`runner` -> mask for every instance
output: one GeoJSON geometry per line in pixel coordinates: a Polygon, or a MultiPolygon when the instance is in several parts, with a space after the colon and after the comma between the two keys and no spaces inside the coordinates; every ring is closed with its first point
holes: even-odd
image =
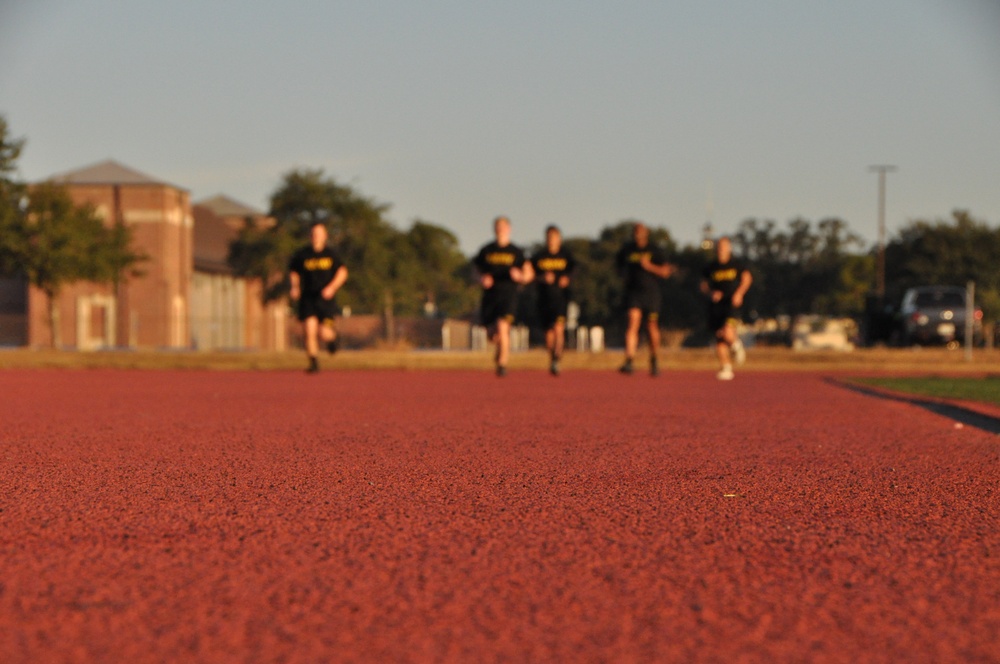
{"type": "Polygon", "coordinates": [[[511,225],[509,219],[502,216],[494,220],[495,240],[482,247],[473,262],[479,274],[479,280],[483,290],[481,309],[482,324],[487,327],[490,340],[496,344],[495,364],[497,377],[502,377],[506,375],[510,349],[510,331],[516,312],[519,285],[530,283],[534,275],[531,263],[526,261],[522,249],[510,243],[511,225]]]}
{"type": "Polygon", "coordinates": [[[730,380],[734,379],[733,362],[740,366],[745,360],[745,350],[736,332],[736,326],[739,321],[739,310],[743,303],[744,297],[752,283],[752,275],[741,262],[733,259],[730,238],[724,237],[719,239],[716,245],[716,259],[704,269],[701,290],[709,299],[709,310],[708,314],[709,326],[716,339],[716,352],[720,365],[720,370],[717,374],[718,380],[730,380]]]}
{"type": "Polygon", "coordinates": [[[546,347],[550,356],[550,374],[557,377],[560,372],[559,363],[564,348],[566,319],[569,300],[569,288],[571,276],[575,263],[570,253],[562,247],[562,237],[559,228],[553,224],[546,228],[546,247],[533,258],[532,262],[538,287],[538,303],[540,320],[546,332],[546,347]]]}
{"type": "Polygon", "coordinates": [[[326,227],[318,221],[310,228],[310,243],[297,251],[289,263],[290,299],[298,302],[298,318],[302,322],[305,347],[309,361],[307,373],[317,373],[319,369],[318,357],[320,340],[324,341],[330,354],[335,353],[338,347],[337,334],[335,328],[335,317],[339,315],[339,308],[334,302],[335,295],[347,280],[348,272],[336,252],[327,245],[328,235],[326,227]]]}
{"type": "Polygon", "coordinates": [[[627,313],[627,326],[625,340],[625,361],[618,371],[629,376],[633,373],[633,361],[638,347],[641,324],[645,318],[650,344],[650,374],[656,377],[659,373],[657,352],[660,344],[659,317],[662,304],[660,285],[661,280],[669,277],[676,271],[676,267],[668,263],[662,250],[649,242],[649,230],[644,223],[636,223],[633,229],[633,239],[623,245],[617,256],[617,265],[625,280],[625,291],[624,302],[627,313]]]}

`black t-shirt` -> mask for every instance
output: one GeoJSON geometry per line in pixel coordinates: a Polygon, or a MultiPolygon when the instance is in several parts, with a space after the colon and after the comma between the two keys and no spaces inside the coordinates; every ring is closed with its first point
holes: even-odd
{"type": "Polygon", "coordinates": [[[559,287],[558,282],[564,276],[569,276],[575,268],[575,262],[571,254],[561,246],[559,252],[553,253],[546,249],[537,254],[533,257],[532,262],[536,274],[535,278],[542,295],[558,295],[565,290],[559,287]],[[545,281],[545,273],[552,273],[556,280],[550,284],[545,281]]]}
{"type": "Polygon", "coordinates": [[[644,269],[640,264],[644,256],[648,257],[651,263],[658,266],[666,265],[667,261],[664,253],[659,247],[649,244],[641,248],[633,241],[629,241],[619,250],[616,261],[619,271],[624,274],[626,291],[633,293],[648,293],[658,291],[660,284],[660,277],[644,269]]]}
{"type": "Polygon", "coordinates": [[[525,260],[523,251],[515,245],[509,244],[502,247],[494,241],[482,247],[472,262],[481,274],[488,274],[492,276],[496,285],[514,284],[510,274],[511,268],[515,267],[519,268],[523,267],[525,260]]]}
{"type": "Polygon", "coordinates": [[[746,267],[740,262],[731,258],[725,265],[716,260],[707,265],[703,271],[703,276],[711,291],[722,291],[724,301],[728,302],[739,287],[746,267]]]}
{"type": "Polygon", "coordinates": [[[308,296],[317,296],[333,279],[336,273],[343,265],[337,253],[327,246],[318,252],[313,249],[310,244],[296,251],[289,264],[289,271],[297,273],[300,277],[302,295],[308,296]]]}

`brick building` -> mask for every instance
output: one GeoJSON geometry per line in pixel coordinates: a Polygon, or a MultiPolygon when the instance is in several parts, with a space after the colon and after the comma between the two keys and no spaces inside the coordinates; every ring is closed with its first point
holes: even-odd
{"type": "MultiPolygon", "coordinates": [[[[139,266],[140,276],[126,276],[118,288],[83,281],[64,287],[56,302],[55,317],[62,346],[82,350],[118,347],[172,349],[245,348],[283,350],[287,342],[287,305],[281,303],[262,305],[259,282],[235,277],[226,264],[228,244],[248,216],[263,220],[264,214],[223,197],[212,198],[193,207],[187,190],[111,161],[107,161],[53,176],[50,180],[64,185],[76,205],[91,204],[108,225],[120,219],[133,230],[133,249],[148,256],[139,266]]],[[[48,304],[43,293],[17,278],[0,279],[0,345],[50,346],[52,342],[48,321],[48,304]]]]}
{"type": "MultiPolygon", "coordinates": [[[[91,204],[108,225],[119,219],[133,230],[133,248],[149,257],[140,264],[141,276],[124,278],[116,293],[112,286],[83,282],[67,285],[60,294],[56,308],[56,321],[63,346],[84,350],[107,347],[185,348],[189,346],[188,301],[192,271],[192,218],[188,191],[126,167],[113,161],[106,161],[54,176],[50,180],[65,185],[75,204],[91,204]]],[[[51,344],[45,294],[29,286],[27,301],[27,345],[46,346],[51,344]]]]}
{"type": "Polygon", "coordinates": [[[220,195],[193,204],[194,230],[194,271],[191,290],[191,329],[193,346],[199,350],[249,348],[267,350],[284,350],[287,345],[290,318],[287,303],[282,301],[263,304],[263,286],[258,279],[245,279],[235,276],[227,263],[229,246],[246,222],[266,225],[270,220],[261,212],[227,197],[220,195]]]}

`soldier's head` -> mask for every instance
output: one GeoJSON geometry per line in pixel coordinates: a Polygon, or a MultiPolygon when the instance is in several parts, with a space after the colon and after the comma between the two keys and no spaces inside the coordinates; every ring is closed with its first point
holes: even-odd
{"type": "Polygon", "coordinates": [[[648,244],[649,238],[649,229],[643,222],[636,222],[633,228],[633,238],[636,244],[640,247],[644,247],[648,244]]]}
{"type": "Polygon", "coordinates": [[[314,250],[318,251],[324,248],[326,245],[328,237],[328,232],[324,223],[316,221],[310,226],[310,241],[314,250]]]}
{"type": "Polygon", "coordinates": [[[730,238],[724,236],[719,238],[716,244],[716,254],[717,258],[720,263],[725,263],[729,261],[732,255],[732,247],[730,238]]]}
{"type": "Polygon", "coordinates": [[[557,225],[550,225],[545,229],[546,247],[550,253],[554,253],[558,252],[561,246],[561,232],[557,225]]]}
{"type": "Polygon", "coordinates": [[[497,242],[502,246],[509,244],[511,232],[511,224],[509,220],[506,216],[497,216],[494,221],[494,231],[497,242]]]}

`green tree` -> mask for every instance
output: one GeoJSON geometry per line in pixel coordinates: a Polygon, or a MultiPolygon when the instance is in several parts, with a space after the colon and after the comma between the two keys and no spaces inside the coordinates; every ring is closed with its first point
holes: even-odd
{"type": "Polygon", "coordinates": [[[955,210],[950,220],[927,221],[923,220],[914,221],[899,231],[898,236],[886,245],[886,268],[887,294],[897,303],[906,288],[924,285],[942,285],[965,286],[968,281],[976,282],[977,299],[982,306],[986,317],[994,321],[1000,314],[1000,266],[997,261],[1000,251],[1000,229],[992,228],[984,221],[975,219],[967,211],[955,210]]]}
{"type": "Polygon", "coordinates": [[[856,315],[863,311],[865,290],[857,280],[864,275],[871,258],[851,252],[864,248],[860,238],[849,230],[846,222],[837,218],[826,218],[814,226],[809,220],[797,218],[790,221],[786,230],[781,230],[773,220],[748,219],[741,223],[733,237],[734,251],[742,259],[746,261],[754,277],[754,284],[747,296],[745,310],[766,316],[807,314],[856,315]]]}
{"type": "Polygon", "coordinates": [[[92,206],[76,206],[63,186],[50,182],[31,187],[26,206],[19,213],[5,217],[0,242],[0,255],[4,256],[4,264],[13,271],[27,278],[28,282],[46,295],[48,306],[48,320],[53,347],[62,345],[56,304],[59,293],[66,285],[80,281],[92,281],[98,283],[115,283],[123,273],[143,258],[130,249],[131,234],[125,226],[106,228],[92,206]]]}
{"type": "Polygon", "coordinates": [[[875,260],[871,254],[846,254],[836,264],[836,273],[832,279],[833,288],[821,289],[815,298],[816,308],[818,312],[847,316],[858,316],[865,311],[866,297],[870,294],[875,273],[875,260]]]}
{"type": "Polygon", "coordinates": [[[673,253],[670,260],[679,268],[677,273],[663,283],[664,303],[662,318],[666,328],[696,331],[700,335],[707,332],[706,325],[706,305],[704,297],[700,290],[704,269],[714,255],[698,247],[687,246],[673,253]]]}
{"type": "Polygon", "coordinates": [[[128,277],[138,277],[144,274],[139,264],[150,259],[148,254],[133,249],[133,229],[118,218],[111,227],[106,227],[103,240],[98,246],[94,258],[96,262],[95,272],[101,276],[101,280],[112,284],[116,297],[124,280],[128,277]]]}
{"type": "Polygon", "coordinates": [[[477,288],[468,280],[468,260],[461,252],[457,237],[449,230],[422,220],[416,220],[405,234],[406,255],[398,257],[397,262],[411,266],[404,277],[406,288],[404,313],[417,313],[423,310],[426,303],[431,302],[439,315],[459,317],[469,314],[475,310],[478,294],[477,288]]]}
{"type": "Polygon", "coordinates": [[[11,137],[6,117],[0,114],[0,185],[5,189],[14,185],[21,186],[14,179],[17,172],[17,161],[24,147],[25,139],[15,139],[11,137]]]}
{"type": "Polygon", "coordinates": [[[15,178],[17,161],[25,143],[24,139],[11,139],[5,117],[0,116],[0,274],[23,277],[47,296],[49,323],[53,347],[61,344],[58,322],[57,296],[65,285],[83,280],[116,284],[145,257],[131,250],[131,230],[120,222],[107,229],[92,206],[75,206],[65,187],[49,182],[30,188],[15,178]]]}
{"type": "Polygon", "coordinates": [[[838,218],[826,218],[817,223],[815,248],[807,266],[807,276],[805,285],[811,292],[805,300],[810,304],[811,310],[817,313],[840,316],[859,316],[864,310],[866,296],[870,289],[874,273],[874,261],[872,256],[858,252],[865,247],[858,235],[850,231],[846,222],[838,218]]]}
{"type": "Polygon", "coordinates": [[[264,303],[279,299],[287,292],[288,286],[286,271],[292,252],[305,241],[297,231],[261,223],[251,217],[246,219],[235,240],[230,244],[227,261],[236,274],[243,277],[259,279],[263,286],[262,299],[264,303]]]}
{"type": "Polygon", "coordinates": [[[228,261],[238,275],[261,278],[266,287],[264,297],[267,302],[282,297],[287,290],[287,266],[294,251],[308,241],[309,228],[316,220],[327,225],[332,243],[350,270],[350,277],[339,295],[340,303],[360,312],[378,312],[387,294],[391,296],[390,284],[391,236],[397,232],[382,218],[388,207],[361,196],[351,188],[325,176],[322,169],[296,169],[285,174],[280,185],[271,196],[270,215],[275,223],[267,225],[247,224],[230,247],[228,261]]]}
{"type": "Polygon", "coordinates": [[[15,139],[11,137],[6,118],[0,114],[0,276],[9,276],[17,273],[16,256],[6,245],[12,242],[14,232],[18,226],[20,218],[24,213],[23,206],[25,186],[16,179],[17,161],[25,143],[24,139],[15,139]]]}
{"type": "Polygon", "coordinates": [[[316,221],[326,224],[333,244],[350,271],[350,277],[339,295],[340,303],[358,313],[421,314],[429,300],[442,312],[451,315],[464,315],[474,307],[475,291],[464,272],[468,261],[460,252],[456,238],[450,231],[418,219],[407,232],[401,232],[383,218],[389,208],[326,176],[321,169],[288,171],[271,198],[270,215],[274,222],[265,225],[248,222],[230,247],[228,262],[239,275],[260,278],[265,285],[265,301],[283,297],[287,289],[287,267],[294,250],[308,242],[308,228],[316,221]]]}

